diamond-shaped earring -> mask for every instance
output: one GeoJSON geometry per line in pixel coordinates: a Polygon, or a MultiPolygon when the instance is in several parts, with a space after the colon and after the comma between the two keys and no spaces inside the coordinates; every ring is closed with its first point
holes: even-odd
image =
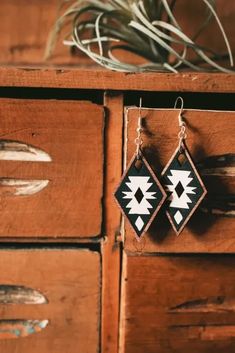
{"type": "Polygon", "coordinates": [[[191,157],[185,143],[186,135],[186,125],[182,118],[183,108],[183,98],[178,97],[175,104],[175,108],[179,100],[181,100],[181,107],[179,115],[179,123],[180,129],[179,136],[179,145],[168,163],[162,173],[162,182],[168,195],[166,208],[166,212],[171,224],[177,235],[179,235],[207,193],[206,189],[191,157]]]}
{"type": "Polygon", "coordinates": [[[141,147],[143,143],[141,136],[142,128],[141,105],[142,101],[140,99],[139,120],[138,118],[137,138],[135,139],[136,147],[136,151],[123,175],[120,183],[114,195],[122,212],[130,223],[135,233],[137,240],[140,240],[143,235],[147,230],[161,207],[167,196],[166,192],[145,158],[141,147]]]}

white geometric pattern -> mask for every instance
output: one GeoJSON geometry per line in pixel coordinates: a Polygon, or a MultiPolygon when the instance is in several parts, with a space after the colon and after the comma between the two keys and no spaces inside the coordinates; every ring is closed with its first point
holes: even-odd
{"type": "Polygon", "coordinates": [[[130,182],[126,182],[126,184],[131,191],[123,191],[124,197],[122,198],[126,199],[130,199],[130,201],[126,206],[126,208],[130,208],[129,213],[129,214],[133,214],[144,215],[150,214],[149,209],[154,207],[147,201],[151,199],[156,199],[156,196],[153,195],[157,193],[155,192],[148,192],[149,188],[154,184],[150,182],[148,182],[150,178],[151,177],[139,176],[132,176],[128,177],[128,178],[130,182]],[[138,189],[140,189],[143,195],[142,200],[139,202],[135,195],[138,189]]]}
{"type": "MultiPolygon", "coordinates": [[[[155,199],[157,198],[153,195],[157,192],[148,192],[149,188],[154,184],[149,181],[150,177],[140,176],[133,176],[128,178],[130,182],[126,182],[126,184],[131,191],[123,191],[124,199],[130,199],[130,202],[126,206],[126,208],[130,208],[129,213],[130,214],[145,215],[150,213],[149,209],[154,207],[147,201],[150,199],[155,199]],[[138,192],[140,193],[140,198],[136,197],[138,192]]],[[[135,222],[135,225],[140,232],[143,227],[144,223],[140,215],[135,222]]]]}
{"type": "Polygon", "coordinates": [[[166,190],[168,193],[168,202],[166,206],[166,213],[175,232],[179,235],[205,196],[206,190],[185,143],[183,141],[181,145],[182,146],[178,147],[167,164],[162,173],[162,180],[166,190]]]}
{"type": "Polygon", "coordinates": [[[139,215],[135,223],[135,224],[138,230],[141,231],[142,227],[143,229],[144,223],[141,217],[139,215]]]}
{"type": "Polygon", "coordinates": [[[175,213],[174,218],[175,220],[178,225],[181,221],[182,221],[183,217],[179,210],[175,213]]]}
{"type": "Polygon", "coordinates": [[[188,196],[188,194],[195,194],[195,191],[196,187],[192,187],[188,186],[193,179],[193,178],[189,176],[191,172],[190,171],[178,170],[170,170],[171,174],[172,175],[167,175],[167,176],[172,183],[172,185],[166,185],[167,190],[172,193],[171,194],[167,200],[171,200],[169,207],[179,208],[184,209],[189,209],[188,203],[192,203],[191,199],[188,196]],[[181,195],[178,195],[176,188],[179,183],[180,182],[183,188],[181,195]]]}
{"type": "Polygon", "coordinates": [[[155,174],[140,150],[139,158],[135,154],[130,162],[114,195],[120,207],[122,212],[127,218],[135,233],[137,239],[139,242],[143,235],[148,229],[154,218],[155,217],[167,196],[165,191],[155,174]],[[138,158],[140,163],[137,166],[138,158]]]}

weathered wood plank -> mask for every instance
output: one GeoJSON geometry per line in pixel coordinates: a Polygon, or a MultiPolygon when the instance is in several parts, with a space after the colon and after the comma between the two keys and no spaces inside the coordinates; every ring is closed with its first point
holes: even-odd
{"type": "Polygon", "coordinates": [[[11,305],[0,303],[0,352],[30,352],[39,353],[43,352],[72,353],[78,352],[89,353],[95,353],[99,350],[100,320],[100,298],[101,268],[100,254],[88,250],[70,249],[57,250],[49,249],[35,250],[0,250],[0,284],[6,284],[19,285],[24,287],[28,286],[35,290],[39,289],[42,294],[47,296],[48,303],[44,305],[18,304],[11,305]],[[40,321],[48,324],[45,329],[40,330],[40,321]],[[27,334],[41,331],[34,334],[27,334]]]}
{"type": "Polygon", "coordinates": [[[183,353],[232,352],[235,348],[235,308],[234,304],[235,298],[235,287],[233,280],[235,273],[235,257],[222,255],[205,256],[201,255],[187,256],[150,256],[127,256],[126,275],[123,280],[125,288],[125,302],[122,302],[123,309],[122,324],[124,331],[124,344],[122,352],[132,353],[183,353]]]}
{"type": "Polygon", "coordinates": [[[103,185],[103,138],[104,118],[103,107],[87,102],[72,101],[30,100],[2,99],[0,117],[1,121],[0,132],[0,138],[4,139],[0,147],[0,162],[1,166],[0,185],[0,194],[1,220],[0,237],[9,239],[10,238],[38,237],[85,238],[96,237],[101,234],[103,185]]]}
{"type": "Polygon", "coordinates": [[[231,74],[224,74],[216,73],[212,74],[204,73],[183,73],[179,74],[155,73],[121,73],[100,69],[95,70],[82,68],[78,69],[64,68],[59,67],[51,68],[44,67],[38,68],[21,68],[6,67],[0,69],[0,86],[13,87],[41,87],[64,88],[97,89],[106,90],[131,90],[154,91],[206,92],[212,92],[231,93],[235,92],[235,75],[231,74]]]}
{"type": "MultiPolygon", "coordinates": [[[[231,217],[234,211],[235,179],[233,175],[234,163],[235,113],[229,112],[185,110],[184,115],[187,127],[187,144],[195,162],[202,173],[202,177],[208,191],[207,196],[179,237],[175,235],[164,213],[160,212],[150,227],[146,235],[146,241],[143,252],[235,252],[234,236],[235,226],[235,219],[231,217]]],[[[178,113],[173,110],[146,109],[142,110],[144,129],[142,136],[144,141],[143,146],[146,157],[159,177],[178,144],[178,113]]],[[[130,160],[135,150],[136,127],[139,113],[137,108],[129,107],[126,115],[127,137],[127,161],[130,160]]],[[[134,252],[137,248],[133,242],[134,235],[126,221],[126,237],[125,248],[134,252]]]]}
{"type": "Polygon", "coordinates": [[[118,353],[119,322],[120,283],[121,269],[121,249],[119,236],[120,232],[120,214],[115,205],[112,193],[115,186],[121,176],[122,168],[122,138],[123,116],[123,95],[120,93],[106,92],[105,97],[106,119],[106,130],[108,134],[106,136],[106,156],[105,193],[104,202],[106,207],[105,220],[105,240],[102,244],[102,268],[103,272],[102,291],[102,353],[118,353]]]}

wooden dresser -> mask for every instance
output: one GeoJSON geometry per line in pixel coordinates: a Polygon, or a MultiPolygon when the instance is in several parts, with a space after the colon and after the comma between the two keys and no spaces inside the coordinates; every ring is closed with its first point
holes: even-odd
{"type": "Polygon", "coordinates": [[[0,230],[0,351],[6,353],[96,353],[178,353],[235,352],[235,216],[234,212],[235,158],[235,75],[186,73],[178,74],[129,74],[89,69],[27,68],[1,67],[0,72],[0,160],[1,167],[0,190],[1,225],[0,230]],[[188,122],[188,144],[208,190],[208,197],[179,237],[175,236],[162,214],[156,218],[146,235],[146,241],[139,245],[134,242],[134,235],[128,224],[124,223],[113,196],[120,179],[124,164],[130,160],[135,148],[134,142],[137,126],[139,97],[143,98],[144,131],[143,136],[147,157],[154,170],[159,174],[175,149],[177,142],[177,113],[172,108],[178,94],[185,100],[185,116],[188,122]]]}

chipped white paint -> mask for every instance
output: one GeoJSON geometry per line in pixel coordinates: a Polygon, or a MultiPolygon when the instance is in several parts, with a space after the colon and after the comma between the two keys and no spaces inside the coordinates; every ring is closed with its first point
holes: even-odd
{"type": "Polygon", "coordinates": [[[43,190],[48,185],[49,181],[50,180],[26,180],[6,178],[0,178],[0,194],[10,194],[18,196],[27,196],[35,194],[43,190]],[[5,190],[1,190],[1,186],[4,187],[12,187],[12,189],[5,190]]]}
{"type": "Polygon", "coordinates": [[[37,290],[30,288],[22,286],[10,285],[0,285],[0,304],[23,304],[34,305],[47,304],[48,302],[47,298],[41,293],[37,290]]]}
{"type": "Polygon", "coordinates": [[[49,322],[49,320],[24,320],[14,319],[12,320],[0,320],[0,339],[17,339],[26,337],[36,333],[40,332],[48,326],[49,322]]]}
{"type": "Polygon", "coordinates": [[[35,162],[33,161],[44,162],[51,162],[52,160],[51,156],[47,153],[41,150],[40,149],[27,144],[22,143],[17,141],[1,140],[0,143],[0,160],[24,161],[30,161],[35,162]]]}

